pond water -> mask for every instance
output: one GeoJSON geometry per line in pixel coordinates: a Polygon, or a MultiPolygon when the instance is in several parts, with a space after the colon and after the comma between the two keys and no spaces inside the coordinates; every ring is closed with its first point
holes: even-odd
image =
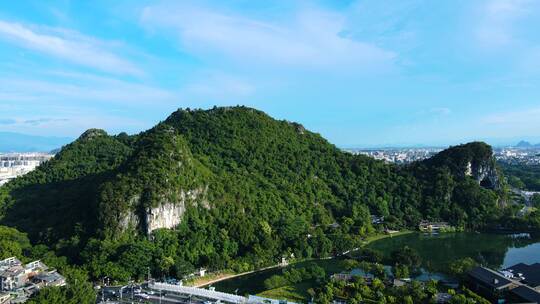
{"type": "Polygon", "coordinates": [[[377,249],[387,256],[393,251],[406,245],[416,250],[422,258],[424,268],[436,271],[444,271],[452,261],[466,257],[470,257],[488,266],[496,269],[508,267],[520,262],[529,263],[527,264],[540,262],[540,237],[532,237],[528,234],[522,235],[511,235],[476,233],[449,233],[433,235],[429,234],[414,233],[396,237],[383,239],[369,244],[368,248],[377,249]]]}
{"type": "MultiPolygon", "coordinates": [[[[371,243],[367,247],[381,251],[385,256],[389,256],[391,252],[406,245],[416,250],[422,258],[423,263],[422,267],[426,270],[418,279],[426,278],[430,275],[437,277],[437,272],[443,272],[451,261],[466,257],[471,257],[495,269],[508,267],[520,262],[531,263],[540,262],[540,237],[531,237],[527,235],[514,236],[510,235],[470,233],[452,233],[433,235],[429,235],[418,233],[404,235],[382,239],[371,243]]],[[[213,285],[217,290],[231,293],[246,294],[256,294],[264,291],[264,280],[275,274],[281,274],[284,269],[280,268],[275,268],[219,282],[213,285]]],[[[295,264],[294,267],[302,267],[314,263],[324,268],[328,275],[344,271],[343,260],[337,259],[311,261],[295,264]]]]}

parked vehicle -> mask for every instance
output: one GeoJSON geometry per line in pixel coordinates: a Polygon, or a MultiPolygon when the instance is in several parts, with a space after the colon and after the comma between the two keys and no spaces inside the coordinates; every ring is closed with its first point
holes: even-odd
{"type": "Polygon", "coordinates": [[[138,293],[140,294],[136,294],[135,297],[140,298],[146,299],[150,299],[150,296],[148,294],[142,293],[138,293]]]}

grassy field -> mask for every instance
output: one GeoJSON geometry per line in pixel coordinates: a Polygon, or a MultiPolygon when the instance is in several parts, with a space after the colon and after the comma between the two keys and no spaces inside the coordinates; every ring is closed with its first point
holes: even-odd
{"type": "Polygon", "coordinates": [[[412,233],[415,231],[405,230],[403,230],[396,233],[390,234],[379,234],[368,237],[364,240],[362,245],[364,246],[372,242],[382,239],[386,238],[399,236],[412,233]]]}
{"type": "MultiPolygon", "coordinates": [[[[307,291],[317,285],[314,281],[310,280],[294,284],[285,286],[265,291],[256,295],[274,299],[284,299],[298,303],[305,303],[309,301],[311,297],[307,291]]],[[[335,273],[343,271],[345,267],[342,260],[330,259],[325,260],[317,260],[317,265],[323,268],[328,276],[335,273]]],[[[289,266],[294,268],[301,267],[309,267],[309,264],[314,261],[305,261],[298,263],[289,266]]]]}
{"type": "Polygon", "coordinates": [[[236,274],[232,271],[219,271],[221,272],[207,274],[206,276],[202,277],[197,277],[184,281],[185,286],[198,286],[205,285],[218,280],[231,277],[235,275],[236,274]]]}
{"type": "Polygon", "coordinates": [[[315,285],[313,281],[306,281],[296,284],[282,287],[265,291],[257,295],[258,296],[282,300],[286,300],[298,303],[304,303],[310,300],[311,297],[307,291],[315,285]]]}

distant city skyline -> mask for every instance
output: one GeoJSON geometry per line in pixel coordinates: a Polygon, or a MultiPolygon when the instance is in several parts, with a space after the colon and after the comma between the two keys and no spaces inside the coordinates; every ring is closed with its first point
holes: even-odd
{"type": "Polygon", "coordinates": [[[124,131],[133,134],[151,127],[178,108],[203,108],[238,104],[257,108],[276,118],[297,121],[341,148],[425,146],[445,146],[478,140],[495,145],[510,145],[522,140],[540,143],[540,14],[540,1],[515,0],[443,1],[412,0],[396,1],[375,0],[361,1],[231,1],[226,5],[220,1],[35,1],[6,1],[0,5],[0,132],[14,132],[37,136],[76,138],[88,128],[101,128],[112,134],[124,131]]]}
{"type": "MultiPolygon", "coordinates": [[[[47,136],[31,135],[22,133],[10,132],[0,132],[0,153],[7,153],[14,152],[18,153],[27,152],[50,152],[55,151],[76,139],[76,137],[63,137],[47,136]]],[[[372,145],[335,145],[339,148],[345,150],[372,150],[395,149],[444,149],[450,146],[466,143],[471,141],[458,142],[439,144],[427,144],[417,143],[411,144],[403,143],[372,145]]],[[[510,147],[516,147],[522,139],[499,141],[484,141],[495,148],[510,147]]],[[[534,140],[529,142],[533,145],[540,144],[540,140],[536,141],[534,140]]]]}

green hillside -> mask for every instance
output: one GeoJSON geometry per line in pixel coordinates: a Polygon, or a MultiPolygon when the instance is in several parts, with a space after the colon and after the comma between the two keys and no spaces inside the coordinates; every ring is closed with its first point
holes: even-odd
{"type": "Polygon", "coordinates": [[[88,269],[93,278],[108,276],[118,280],[144,276],[148,265],[155,275],[180,275],[202,265],[214,269],[230,268],[239,271],[275,263],[283,256],[322,257],[357,247],[366,236],[374,233],[370,215],[385,216],[385,228],[415,228],[422,219],[445,220],[464,229],[483,229],[492,225],[507,212],[502,206],[504,196],[489,146],[482,143],[473,143],[448,149],[430,160],[406,166],[395,166],[363,156],[342,152],[319,135],[306,130],[300,124],[275,120],[262,112],[244,106],[206,110],[178,110],[154,128],[135,136],[126,135],[110,136],[99,130],[89,130],[73,143],[64,147],[56,157],[33,172],[0,188],[0,223],[27,233],[33,243],[43,243],[88,269]],[[158,229],[171,226],[175,229],[158,229]]]}

